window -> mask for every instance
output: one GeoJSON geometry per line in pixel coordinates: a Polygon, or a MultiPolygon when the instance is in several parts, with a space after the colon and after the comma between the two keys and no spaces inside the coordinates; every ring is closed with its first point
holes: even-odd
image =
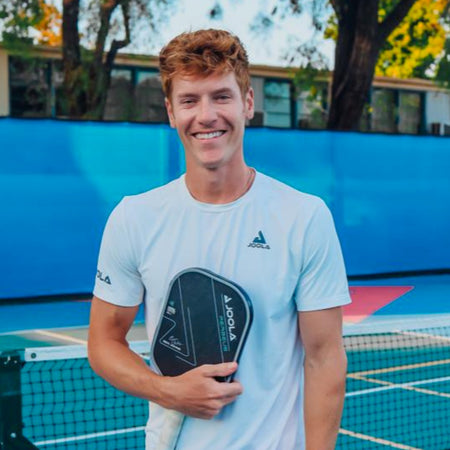
{"type": "Polygon", "coordinates": [[[300,92],[296,100],[297,112],[297,124],[299,128],[316,129],[325,129],[327,122],[327,87],[323,85],[317,85],[311,90],[300,92]]]}
{"type": "Polygon", "coordinates": [[[133,108],[132,83],[132,73],[130,69],[113,69],[111,73],[111,82],[108,91],[103,120],[130,120],[133,108]]]}
{"type": "Polygon", "coordinates": [[[398,106],[399,116],[398,131],[401,133],[418,134],[421,132],[422,112],[422,107],[421,94],[412,92],[400,92],[399,95],[399,108],[398,106]]]}
{"type": "Polygon", "coordinates": [[[396,120],[396,104],[395,91],[386,89],[374,89],[371,101],[371,130],[378,132],[394,133],[397,131],[396,120]]]}
{"type": "Polygon", "coordinates": [[[16,57],[9,57],[9,64],[10,90],[10,114],[14,117],[46,117],[51,115],[50,76],[51,63],[47,61],[36,59],[16,57]]]}
{"type": "Polygon", "coordinates": [[[135,104],[134,113],[134,120],[149,122],[168,122],[168,119],[164,103],[164,95],[159,77],[159,73],[156,71],[150,71],[138,70],[136,76],[136,84],[134,94],[134,100],[135,104]]]}
{"type": "Polygon", "coordinates": [[[291,127],[291,111],[290,88],[290,83],[283,81],[276,81],[266,80],[264,84],[264,104],[265,118],[264,125],[276,127],[284,127],[286,128],[291,127]]]}

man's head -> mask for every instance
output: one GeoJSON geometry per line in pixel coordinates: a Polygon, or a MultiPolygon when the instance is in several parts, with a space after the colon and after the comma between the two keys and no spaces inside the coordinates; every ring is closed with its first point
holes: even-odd
{"type": "Polygon", "coordinates": [[[170,101],[172,92],[172,82],[175,76],[186,76],[207,77],[211,75],[222,75],[230,72],[234,73],[243,98],[250,89],[250,80],[248,56],[239,38],[224,30],[209,29],[183,33],[172,40],[161,51],[159,56],[160,72],[163,90],[166,96],[170,101]]]}

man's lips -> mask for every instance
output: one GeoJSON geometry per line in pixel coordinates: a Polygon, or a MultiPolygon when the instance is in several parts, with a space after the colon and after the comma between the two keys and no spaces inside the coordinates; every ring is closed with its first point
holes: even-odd
{"type": "Polygon", "coordinates": [[[212,139],[217,138],[223,135],[226,132],[223,130],[216,130],[218,131],[205,132],[201,132],[193,133],[193,135],[196,139],[203,140],[212,139]]]}

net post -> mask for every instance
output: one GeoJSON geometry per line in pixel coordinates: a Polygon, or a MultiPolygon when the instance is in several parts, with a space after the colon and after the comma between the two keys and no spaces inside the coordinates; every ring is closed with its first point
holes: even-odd
{"type": "Polygon", "coordinates": [[[35,450],[38,448],[23,436],[22,405],[21,380],[21,369],[22,365],[20,355],[17,351],[0,353],[0,450],[35,450]]]}

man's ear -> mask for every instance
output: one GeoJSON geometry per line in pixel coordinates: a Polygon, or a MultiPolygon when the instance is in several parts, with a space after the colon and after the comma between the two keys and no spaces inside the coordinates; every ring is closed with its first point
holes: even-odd
{"type": "Polygon", "coordinates": [[[166,96],[165,98],[165,105],[167,112],[169,120],[170,125],[172,128],[176,128],[175,120],[173,112],[172,105],[170,101],[166,96]]]}
{"type": "Polygon", "coordinates": [[[252,88],[250,87],[245,97],[245,115],[248,120],[251,120],[254,116],[254,92],[252,88]]]}

